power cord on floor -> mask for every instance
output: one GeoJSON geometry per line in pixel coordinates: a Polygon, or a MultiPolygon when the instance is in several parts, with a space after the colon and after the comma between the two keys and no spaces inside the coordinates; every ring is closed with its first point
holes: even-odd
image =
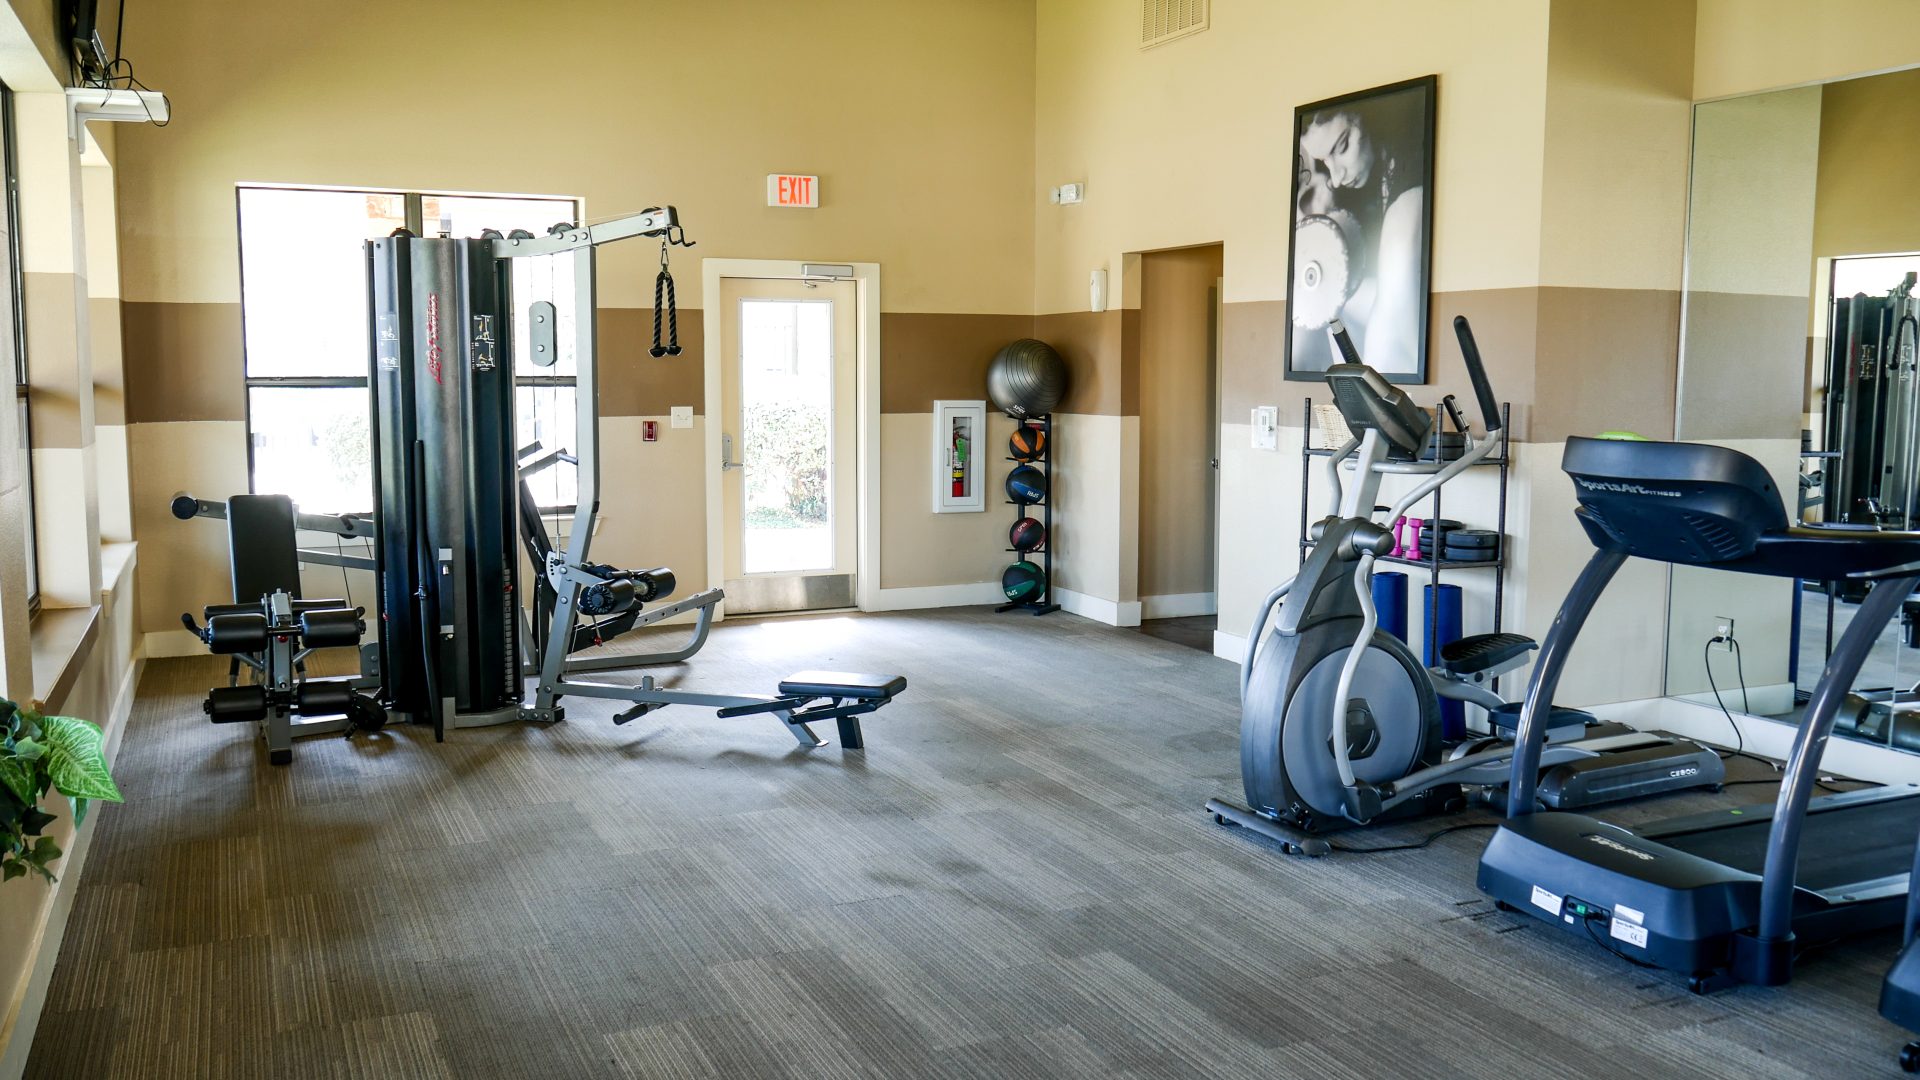
{"type": "Polygon", "coordinates": [[[1621,951],[1599,935],[1595,930],[1594,923],[1598,921],[1604,921],[1609,917],[1595,913],[1583,919],[1583,925],[1589,937],[1595,944],[1616,957],[1640,968],[1653,969],[1659,966],[1636,958],[1621,951]]]}
{"type": "Polygon", "coordinates": [[[1348,854],[1373,854],[1408,851],[1424,849],[1442,837],[1457,832],[1475,829],[1487,829],[1496,827],[1500,822],[1474,822],[1449,826],[1432,832],[1422,839],[1411,843],[1365,847],[1353,847],[1337,844],[1329,844],[1333,851],[1348,854]]]}

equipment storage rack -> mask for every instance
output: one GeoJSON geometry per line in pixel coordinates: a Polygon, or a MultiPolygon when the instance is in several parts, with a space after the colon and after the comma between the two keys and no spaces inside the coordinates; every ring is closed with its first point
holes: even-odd
{"type": "Polygon", "coordinates": [[[1054,599],[1054,574],[1051,558],[1054,525],[1051,511],[1054,499],[1054,479],[1050,464],[1054,452],[1056,435],[1052,425],[1052,414],[1048,413],[1016,421],[1022,425],[1035,429],[1041,433],[1040,453],[1031,461],[1022,461],[1009,455],[1004,459],[1017,465],[1030,465],[1040,470],[1047,478],[1046,495],[1039,503],[1023,504],[1009,498],[1004,500],[1015,508],[1015,523],[1028,516],[1030,510],[1039,509],[1044,538],[1037,548],[1024,552],[1010,546],[1005,549],[1023,559],[1039,558],[1045,587],[1037,598],[1010,602],[996,607],[997,614],[1021,609],[1037,616],[1059,610],[1060,606],[1054,599]]]}
{"type": "MultiPolygon", "coordinates": [[[[1502,402],[1499,452],[1478,462],[1473,468],[1488,467],[1498,470],[1497,525],[1499,537],[1494,558],[1485,560],[1454,560],[1444,558],[1444,543],[1430,543],[1428,558],[1378,556],[1375,561],[1426,569],[1428,586],[1440,585],[1442,571],[1487,569],[1493,571],[1493,632],[1502,631],[1506,562],[1510,540],[1507,531],[1510,455],[1510,403],[1502,402]]],[[[1315,546],[1309,536],[1308,504],[1313,460],[1332,456],[1338,448],[1313,446],[1316,425],[1312,398],[1305,398],[1301,469],[1302,482],[1299,517],[1299,541],[1302,558],[1315,546]]],[[[1436,421],[1430,440],[1435,449],[1434,469],[1446,464],[1440,458],[1445,451],[1445,435],[1465,430],[1451,423],[1451,409],[1436,409],[1436,421]]],[[[1426,641],[1436,637],[1439,604],[1427,604],[1426,641]]],[[[1437,488],[1429,497],[1432,520],[1441,521],[1443,491],[1437,488]]],[[[1412,462],[1408,466],[1421,466],[1426,462],[1412,462]]],[[[1407,472],[1424,471],[1408,467],[1407,472]]]]}

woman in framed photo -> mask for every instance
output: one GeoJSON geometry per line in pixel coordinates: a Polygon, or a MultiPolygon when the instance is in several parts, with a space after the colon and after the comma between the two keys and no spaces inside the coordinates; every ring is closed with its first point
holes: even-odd
{"type": "Polygon", "coordinates": [[[1290,301],[1293,328],[1289,372],[1311,377],[1334,362],[1323,328],[1335,317],[1345,323],[1366,361],[1397,381],[1424,380],[1430,188],[1431,82],[1419,82],[1305,107],[1296,116],[1295,236],[1290,301]]]}

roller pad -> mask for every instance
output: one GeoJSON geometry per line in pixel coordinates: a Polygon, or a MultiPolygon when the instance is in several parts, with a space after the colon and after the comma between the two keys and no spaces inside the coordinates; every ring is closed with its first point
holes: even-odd
{"type": "Polygon", "coordinates": [[[779,684],[778,691],[784,697],[820,697],[843,698],[866,701],[891,699],[907,687],[905,676],[813,670],[806,670],[790,676],[779,684]]]}

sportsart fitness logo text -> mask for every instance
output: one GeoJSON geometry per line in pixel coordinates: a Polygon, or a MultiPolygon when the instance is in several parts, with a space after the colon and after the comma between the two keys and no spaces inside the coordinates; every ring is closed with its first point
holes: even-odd
{"type": "Polygon", "coordinates": [[[1682,497],[1683,493],[1677,490],[1652,489],[1636,483],[1624,483],[1608,481],[1595,481],[1574,477],[1576,485],[1584,489],[1593,491],[1634,495],[1648,495],[1677,498],[1682,497]]]}
{"type": "Polygon", "coordinates": [[[1595,834],[1588,834],[1583,838],[1600,845],[1627,854],[1643,861],[1654,861],[1657,857],[1649,853],[1632,848],[1607,837],[1595,834]]]}

